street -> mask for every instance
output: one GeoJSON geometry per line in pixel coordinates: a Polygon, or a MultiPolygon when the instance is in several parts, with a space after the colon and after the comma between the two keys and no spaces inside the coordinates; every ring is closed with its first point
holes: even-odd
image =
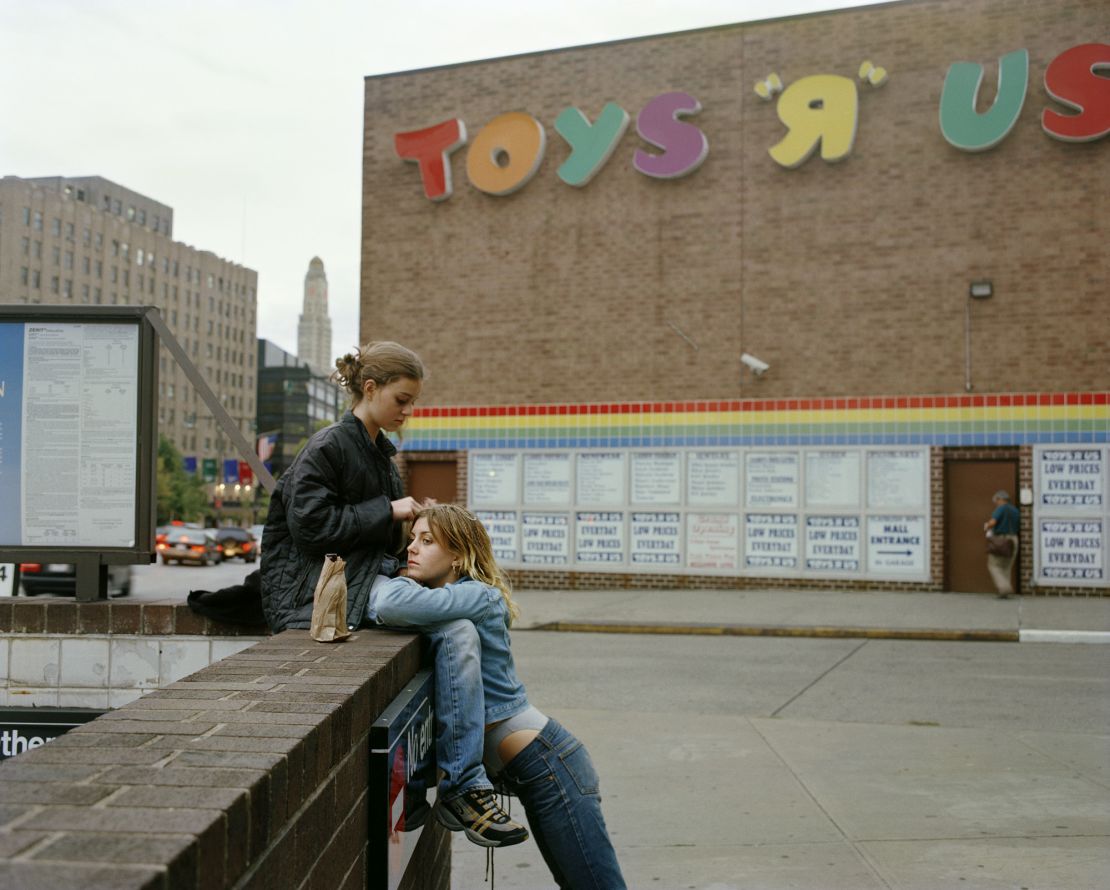
{"type": "MultiPolygon", "coordinates": [[[[1068,890],[1099,887],[1110,870],[1110,647],[1090,645],[603,635],[517,631],[513,639],[519,671],[534,704],[585,741],[600,772],[606,818],[630,888],[870,890],[874,888],[1038,888],[1068,890]]],[[[533,890],[555,887],[533,841],[495,853],[497,887],[533,890]]],[[[484,886],[485,852],[455,835],[453,886],[462,890],[484,886]]]]}

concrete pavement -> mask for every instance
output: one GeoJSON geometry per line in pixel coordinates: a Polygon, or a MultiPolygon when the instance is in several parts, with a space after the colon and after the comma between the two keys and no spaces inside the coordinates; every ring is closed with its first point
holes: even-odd
{"type": "MultiPolygon", "coordinates": [[[[1110,870],[1110,645],[1046,645],[1028,638],[1029,631],[1059,631],[1068,642],[1110,639],[1110,598],[1028,598],[1000,601],[989,595],[801,591],[519,591],[523,616],[514,639],[518,668],[533,701],[586,741],[601,774],[607,821],[630,888],[680,890],[1098,890],[1110,870]],[[935,642],[912,642],[884,635],[894,631],[1005,631],[1022,646],[938,636],[935,642]],[[823,627],[860,630],[859,638],[807,638],[823,627]],[[547,633],[536,628],[589,626],[593,633],[547,633]],[[794,628],[798,634],[764,636],[760,628],[794,628]],[[667,637],[626,632],[655,624],[667,637]],[[729,627],[751,628],[752,635],[712,632],[729,627]]],[[[533,842],[495,853],[499,890],[548,890],[555,887],[533,842]]],[[[484,887],[484,852],[456,836],[452,886],[458,890],[484,887]]]]}

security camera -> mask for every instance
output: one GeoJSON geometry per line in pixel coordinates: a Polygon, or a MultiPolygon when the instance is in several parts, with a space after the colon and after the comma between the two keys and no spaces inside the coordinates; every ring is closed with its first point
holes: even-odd
{"type": "Polygon", "coordinates": [[[743,353],[740,358],[741,362],[749,368],[750,368],[754,375],[760,376],[770,369],[770,365],[748,353],[743,353]]]}

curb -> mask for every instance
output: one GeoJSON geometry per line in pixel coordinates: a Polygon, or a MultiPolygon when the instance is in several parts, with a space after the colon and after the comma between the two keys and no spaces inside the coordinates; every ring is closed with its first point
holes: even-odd
{"type": "Polygon", "coordinates": [[[1036,629],[1020,630],[1020,642],[1050,642],[1055,643],[1106,644],[1110,643],[1110,632],[1098,631],[1041,630],[1036,629]]]}
{"type": "Polygon", "coordinates": [[[972,630],[859,627],[783,626],[767,625],[721,625],[690,623],[635,623],[611,621],[576,622],[572,621],[556,621],[534,625],[523,630],[558,632],[661,635],[752,636],[770,637],[887,639],[992,642],[1018,642],[1024,639],[1017,630],[983,629],[972,630]]]}

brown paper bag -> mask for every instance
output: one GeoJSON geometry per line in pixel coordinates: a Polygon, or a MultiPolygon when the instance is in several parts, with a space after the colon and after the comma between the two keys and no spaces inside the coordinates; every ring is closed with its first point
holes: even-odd
{"type": "Polygon", "coordinates": [[[323,568],[314,592],[314,602],[311,623],[310,634],[314,640],[321,642],[338,642],[350,636],[346,621],[347,589],[344,573],[345,561],[336,554],[328,554],[325,558],[323,568]]]}

